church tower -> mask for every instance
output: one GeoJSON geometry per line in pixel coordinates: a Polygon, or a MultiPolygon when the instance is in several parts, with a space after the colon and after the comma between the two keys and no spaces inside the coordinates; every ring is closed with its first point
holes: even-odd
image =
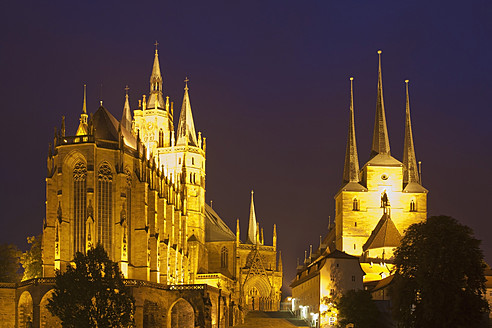
{"type": "Polygon", "coordinates": [[[370,236],[381,234],[376,228],[381,227],[394,226],[399,234],[403,234],[405,230],[409,225],[425,220],[427,213],[427,190],[422,186],[417,169],[410,115],[408,88],[408,80],[406,86],[407,93],[404,153],[403,163],[391,156],[389,137],[387,129],[383,93],[381,58],[381,51],[378,51],[379,57],[376,112],[371,152],[369,161],[359,170],[355,131],[353,95],[353,78],[351,78],[351,87],[349,113],[349,126],[342,187],[335,196],[336,210],[336,248],[349,254],[357,256],[361,256],[370,245],[366,245],[370,236]]]}

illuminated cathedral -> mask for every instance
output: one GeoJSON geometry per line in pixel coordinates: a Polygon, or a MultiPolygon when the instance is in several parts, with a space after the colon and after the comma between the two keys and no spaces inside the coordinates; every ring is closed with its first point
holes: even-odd
{"type": "Polygon", "coordinates": [[[275,225],[271,242],[266,242],[256,216],[252,192],[247,237],[241,242],[238,219],[235,234],[205,200],[206,162],[206,138],[195,130],[187,78],[179,117],[175,130],[173,102],[163,94],[163,81],[156,47],[150,81],[150,94],[142,96],[132,114],[127,88],[121,119],[115,118],[101,103],[95,114],[88,116],[85,87],[80,123],[74,136],[66,133],[64,118],[50,145],[47,161],[46,196],[46,216],[43,227],[42,248],[43,277],[22,284],[13,289],[15,321],[12,326],[23,327],[32,319],[33,327],[55,327],[60,324],[48,312],[45,307],[52,290],[56,270],[65,270],[78,251],[84,253],[100,242],[113,262],[117,262],[136,301],[136,327],[227,327],[239,324],[246,310],[279,310],[282,281],[282,260],[277,251],[277,238],[275,225]]]}

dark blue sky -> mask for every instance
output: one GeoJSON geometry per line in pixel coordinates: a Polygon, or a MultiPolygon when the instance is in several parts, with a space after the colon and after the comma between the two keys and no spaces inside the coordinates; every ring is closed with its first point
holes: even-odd
{"type": "Polygon", "coordinates": [[[273,223],[277,223],[280,248],[283,252],[286,285],[295,273],[295,262],[312,243],[317,248],[320,234],[325,234],[329,216],[334,216],[333,197],[341,183],[348,120],[349,76],[355,76],[355,107],[357,139],[361,167],[369,157],[376,100],[377,72],[377,49],[383,49],[383,74],[386,111],[393,156],[402,159],[404,119],[404,79],[410,79],[411,106],[417,159],[423,161],[423,184],[429,191],[429,215],[447,214],[472,227],[483,245],[487,260],[492,263],[491,214],[490,205],[492,180],[489,167],[492,157],[491,112],[492,6],[489,1],[460,2],[456,1],[179,1],[137,2],[113,1],[4,1],[0,6],[0,99],[3,124],[0,133],[2,143],[0,241],[25,246],[25,237],[40,233],[44,215],[46,156],[54,125],[59,126],[62,114],[66,116],[68,134],[75,132],[82,103],[82,84],[87,83],[89,112],[96,112],[101,91],[105,106],[118,118],[123,108],[125,84],[129,85],[132,108],[147,90],[155,43],[158,39],[165,94],[180,108],[184,77],[190,77],[190,94],[196,128],[207,137],[207,201],[213,200],[214,208],[234,230],[236,217],[241,219],[242,231],[246,231],[250,190],[254,187],[257,213],[269,244],[273,223]]]}

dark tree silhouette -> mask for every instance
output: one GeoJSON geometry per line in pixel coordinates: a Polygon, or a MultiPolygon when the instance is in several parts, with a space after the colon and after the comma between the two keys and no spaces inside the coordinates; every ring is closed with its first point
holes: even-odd
{"type": "Polygon", "coordinates": [[[343,294],[337,302],[338,314],[339,319],[338,324],[339,327],[345,327],[349,324],[353,324],[357,328],[381,328],[381,315],[370,293],[364,290],[349,290],[344,294],[343,294]]]}
{"type": "Polygon", "coordinates": [[[10,244],[0,244],[0,282],[5,282],[12,283],[19,282],[22,276],[19,272],[20,268],[20,259],[22,252],[18,250],[17,246],[10,244]]]}
{"type": "Polygon", "coordinates": [[[488,304],[484,297],[485,293],[484,262],[479,240],[474,238],[472,229],[459,223],[453,218],[446,216],[430,217],[427,221],[411,225],[407,230],[401,242],[395,253],[395,262],[396,270],[394,279],[390,290],[394,315],[400,327],[479,327],[488,309],[488,304]]]}
{"type": "Polygon", "coordinates": [[[51,313],[60,318],[63,327],[75,328],[104,327],[134,327],[134,300],[128,289],[123,283],[123,278],[117,263],[111,261],[102,246],[98,245],[95,249],[88,250],[87,255],[80,253],[76,254],[73,264],[67,265],[67,270],[63,273],[57,273],[55,289],[52,297],[49,301],[48,308],[51,313]]]}

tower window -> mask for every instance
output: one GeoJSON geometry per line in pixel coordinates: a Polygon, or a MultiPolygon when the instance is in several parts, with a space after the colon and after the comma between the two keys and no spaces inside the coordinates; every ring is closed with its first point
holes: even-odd
{"type": "Polygon", "coordinates": [[[354,251],[356,248],[356,244],[353,245],[354,251]]]}
{"type": "Polygon", "coordinates": [[[354,222],[354,226],[357,227],[357,222],[354,222]]]}
{"type": "Polygon", "coordinates": [[[178,163],[179,166],[181,163],[181,158],[179,158],[178,163]]]}
{"type": "Polygon", "coordinates": [[[192,157],[192,165],[194,165],[195,164],[194,157],[192,157]]]}
{"type": "Polygon", "coordinates": [[[410,212],[416,212],[416,204],[414,200],[412,199],[410,203],[410,212]]]}
{"type": "Polygon", "coordinates": [[[228,250],[224,245],[221,250],[221,268],[227,268],[228,266],[228,250]]]}
{"type": "Polygon", "coordinates": [[[359,211],[360,209],[360,203],[358,199],[356,198],[354,198],[353,201],[353,211],[359,211]]]}

